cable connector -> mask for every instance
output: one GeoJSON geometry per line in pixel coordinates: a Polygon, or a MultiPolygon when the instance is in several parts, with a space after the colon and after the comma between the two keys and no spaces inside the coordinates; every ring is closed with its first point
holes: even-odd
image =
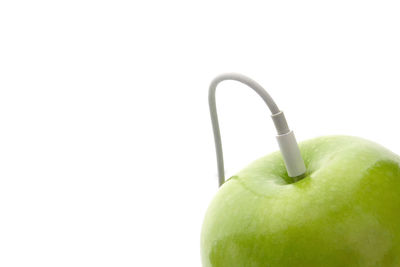
{"type": "Polygon", "coordinates": [[[276,137],[278,144],[284,160],[289,177],[297,177],[302,175],[306,172],[306,168],[303,160],[295,137],[294,132],[289,129],[284,113],[282,111],[271,115],[273,121],[278,134],[276,137]]]}

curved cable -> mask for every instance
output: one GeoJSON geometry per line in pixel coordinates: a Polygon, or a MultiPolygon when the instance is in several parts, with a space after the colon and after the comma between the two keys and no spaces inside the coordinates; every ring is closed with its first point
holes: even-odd
{"type": "Polygon", "coordinates": [[[296,142],[294,138],[293,132],[289,130],[285,117],[269,94],[265,90],[263,87],[253,80],[241,74],[235,73],[227,73],[217,76],[211,83],[209,89],[209,96],[208,94],[210,112],[214,137],[216,151],[218,171],[219,186],[221,186],[225,181],[224,163],[221,138],[217,112],[215,95],[216,89],[219,83],[226,80],[232,80],[240,82],[252,88],[264,101],[272,113],[272,119],[273,119],[278,132],[278,137],[283,137],[283,141],[278,140],[282,153],[285,159],[285,163],[288,170],[295,170],[288,173],[296,173],[293,175],[298,175],[298,173],[304,173],[305,171],[304,163],[302,159],[296,142]],[[288,168],[294,164],[294,168],[288,168]],[[284,146],[280,146],[282,142],[284,146]],[[287,157],[289,162],[286,162],[287,157]]]}

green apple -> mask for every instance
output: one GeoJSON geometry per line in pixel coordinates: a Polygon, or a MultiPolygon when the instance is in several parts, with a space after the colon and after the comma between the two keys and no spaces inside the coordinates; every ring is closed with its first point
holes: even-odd
{"type": "Polygon", "coordinates": [[[297,181],[287,176],[284,163],[278,151],[256,161],[223,184],[207,210],[202,229],[201,240],[201,254],[203,266],[244,267],[250,266],[287,267],[307,267],[400,266],[400,157],[381,146],[361,138],[345,136],[330,136],[313,139],[299,144],[307,169],[305,176],[297,181]]]}

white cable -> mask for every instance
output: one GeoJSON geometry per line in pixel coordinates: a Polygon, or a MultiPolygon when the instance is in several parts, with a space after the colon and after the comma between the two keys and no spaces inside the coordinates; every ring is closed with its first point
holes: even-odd
{"type": "Polygon", "coordinates": [[[234,80],[242,83],[253,89],[264,101],[270,110],[272,114],[271,116],[278,134],[277,139],[285,164],[289,177],[297,177],[303,175],[306,171],[303,159],[302,159],[298,145],[293,132],[289,128],[284,115],[279,109],[272,98],[265,90],[263,87],[253,80],[243,75],[235,73],[227,73],[217,76],[211,83],[209,89],[209,105],[215,143],[218,169],[219,185],[220,186],[225,182],[224,163],[221,138],[218,119],[215,96],[216,89],[219,83],[226,80],[234,80]]]}

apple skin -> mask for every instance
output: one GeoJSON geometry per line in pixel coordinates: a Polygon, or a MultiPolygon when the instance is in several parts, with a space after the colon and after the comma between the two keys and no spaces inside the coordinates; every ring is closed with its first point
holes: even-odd
{"type": "Polygon", "coordinates": [[[212,201],[206,213],[201,234],[201,254],[203,266],[244,267],[250,266],[287,267],[374,266],[400,266],[400,157],[379,145],[361,138],[346,136],[328,136],[309,140],[299,144],[307,169],[305,177],[296,182],[287,176],[284,164],[280,153],[276,152],[257,160],[223,184],[212,201]]]}

